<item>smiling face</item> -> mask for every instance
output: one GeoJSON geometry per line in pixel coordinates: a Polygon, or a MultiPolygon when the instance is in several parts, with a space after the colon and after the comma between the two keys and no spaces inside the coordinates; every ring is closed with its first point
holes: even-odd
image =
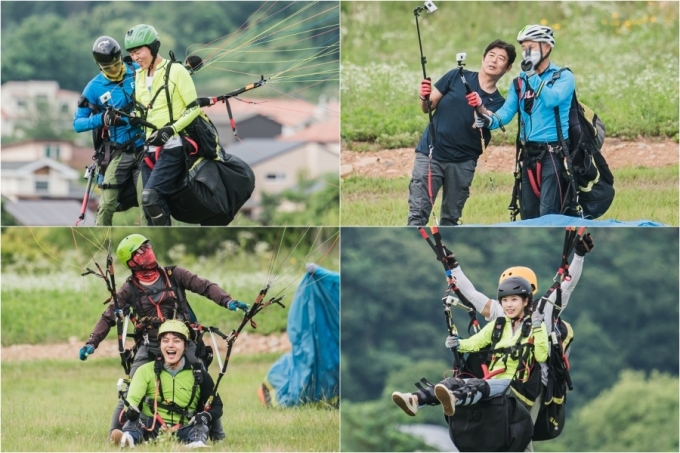
{"type": "Polygon", "coordinates": [[[160,340],[160,348],[166,364],[169,368],[173,368],[178,367],[185,350],[185,341],[183,337],[177,334],[170,332],[164,334],[160,340]]]}
{"type": "Polygon", "coordinates": [[[129,53],[134,62],[138,64],[142,69],[148,69],[151,64],[153,59],[150,48],[146,46],[143,46],[129,50],[129,53]]]}
{"type": "Polygon", "coordinates": [[[517,295],[512,295],[510,296],[506,296],[501,299],[501,302],[505,315],[514,320],[524,315],[524,310],[528,303],[528,298],[517,295]]]}

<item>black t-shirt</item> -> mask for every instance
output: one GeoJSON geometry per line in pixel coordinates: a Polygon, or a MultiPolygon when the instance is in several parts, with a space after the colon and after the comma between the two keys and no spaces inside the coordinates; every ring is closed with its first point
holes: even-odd
{"type": "MultiPolygon", "coordinates": [[[[457,69],[453,69],[436,82],[435,87],[443,94],[433,115],[433,119],[436,138],[432,155],[434,159],[447,162],[463,162],[472,159],[476,161],[482,153],[479,131],[473,127],[474,123],[473,108],[468,105],[466,98],[466,90],[457,69]]],[[[503,105],[505,100],[497,90],[492,93],[487,93],[480,88],[478,73],[464,70],[464,76],[471,89],[480,95],[485,107],[494,112],[503,105]]],[[[429,155],[430,136],[428,124],[416,148],[417,152],[429,155]]],[[[491,135],[487,129],[482,129],[486,147],[489,143],[491,135]]]]}

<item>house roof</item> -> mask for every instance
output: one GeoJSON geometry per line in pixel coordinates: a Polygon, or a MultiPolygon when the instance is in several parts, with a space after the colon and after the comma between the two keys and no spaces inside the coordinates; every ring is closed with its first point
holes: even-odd
{"type": "Polygon", "coordinates": [[[340,126],[338,118],[330,118],[323,121],[315,123],[290,135],[281,137],[281,140],[292,141],[302,141],[324,143],[340,143],[340,126]]]}
{"type": "Polygon", "coordinates": [[[33,161],[4,161],[0,162],[0,168],[3,173],[14,174],[18,176],[28,176],[36,170],[41,168],[47,166],[59,172],[67,179],[77,179],[79,176],[79,172],[66,165],[49,158],[43,158],[33,161]]]}
{"type": "MultiPolygon", "coordinates": [[[[284,126],[297,126],[316,118],[322,118],[329,115],[335,117],[339,122],[339,106],[337,102],[331,103],[324,105],[316,105],[305,101],[294,99],[252,99],[252,103],[240,102],[232,100],[230,104],[234,117],[238,119],[251,114],[257,113],[270,118],[284,126]]],[[[211,117],[227,116],[227,111],[225,105],[220,102],[212,106],[202,108],[211,117]]]]}
{"type": "MultiPolygon", "coordinates": [[[[14,217],[20,224],[30,226],[61,226],[74,225],[80,215],[81,203],[74,200],[25,200],[13,201],[5,200],[5,210],[14,217]]],[[[95,217],[94,213],[88,211],[84,220],[80,225],[87,226],[93,226],[95,222],[95,217]]]]}
{"type": "Polygon", "coordinates": [[[235,155],[245,161],[248,165],[253,166],[270,159],[279,156],[295,149],[305,144],[305,142],[295,141],[280,141],[269,139],[244,139],[225,149],[227,153],[235,155]]]}

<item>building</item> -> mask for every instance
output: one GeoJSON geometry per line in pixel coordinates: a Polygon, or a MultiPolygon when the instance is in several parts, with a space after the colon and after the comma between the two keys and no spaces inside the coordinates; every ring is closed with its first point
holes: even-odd
{"type": "Polygon", "coordinates": [[[17,125],[30,119],[35,113],[36,106],[49,106],[59,122],[59,128],[70,129],[77,108],[77,104],[81,94],[77,92],[60,89],[57,81],[10,81],[2,85],[0,92],[0,99],[2,107],[2,123],[1,132],[2,136],[11,136],[18,132],[17,125]]]}
{"type": "MultiPolygon", "coordinates": [[[[74,225],[79,217],[85,191],[83,187],[73,184],[80,176],[79,172],[53,159],[43,157],[37,160],[23,161],[2,161],[0,165],[0,176],[2,197],[5,201],[5,209],[21,224],[34,226],[41,225],[74,225]]],[[[84,224],[94,224],[94,212],[90,212],[86,218],[84,224]]],[[[96,210],[96,197],[91,197],[91,202],[88,206],[88,211],[96,210]]]]}

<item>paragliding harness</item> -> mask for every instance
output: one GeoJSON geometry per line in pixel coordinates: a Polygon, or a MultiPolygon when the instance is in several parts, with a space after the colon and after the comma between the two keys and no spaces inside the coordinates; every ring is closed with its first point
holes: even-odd
{"type": "MultiPolygon", "coordinates": [[[[237,156],[226,153],[219,140],[217,129],[207,116],[202,112],[180,134],[185,154],[186,175],[184,182],[176,192],[169,196],[167,202],[173,217],[180,221],[205,225],[228,225],[240,209],[251,196],[255,185],[255,176],[250,166],[237,156]]],[[[263,78],[261,83],[254,84],[223,96],[215,98],[199,98],[187,105],[187,108],[206,106],[221,100],[226,102],[233,130],[236,135],[235,125],[227,99],[264,83],[263,78]]],[[[169,73],[175,63],[181,64],[170,51],[170,56],[164,76],[164,86],[159,89],[152,98],[151,106],[161,92],[165,92],[166,100],[169,111],[170,125],[174,122],[169,85],[169,73]]],[[[163,148],[157,147],[155,153],[148,153],[143,160],[152,170],[163,148]]]]}
{"type": "MultiPolygon", "coordinates": [[[[448,424],[450,436],[460,451],[523,451],[531,440],[532,424],[528,410],[511,395],[505,394],[483,400],[471,406],[457,406],[454,417],[445,416],[448,424]]],[[[442,301],[449,335],[457,334],[457,329],[452,319],[451,306],[459,306],[466,310],[471,320],[467,330],[476,333],[480,330],[475,308],[459,289],[452,275],[452,268],[447,258],[453,254],[442,244],[440,232],[435,225],[430,228],[434,238],[434,243],[422,226],[418,228],[421,235],[428,243],[444,267],[448,286],[442,301]]],[[[454,377],[470,376],[483,377],[481,359],[488,351],[483,350],[465,360],[456,349],[451,349],[454,357],[453,372],[454,377]],[[476,359],[476,365],[472,362],[476,359]]],[[[434,385],[424,378],[414,385],[422,391],[434,385]]]]}
{"type": "Polygon", "coordinates": [[[561,263],[553,283],[542,298],[538,300],[535,308],[543,313],[545,305],[552,293],[556,292],[552,319],[545,321],[552,324],[552,332],[549,339],[550,343],[550,351],[549,358],[546,364],[548,372],[548,381],[543,393],[542,406],[535,422],[533,440],[539,441],[556,438],[563,430],[566,418],[566,398],[567,390],[573,390],[573,386],[571,381],[567,353],[574,338],[574,334],[570,324],[561,318],[562,304],[562,294],[561,285],[562,281],[570,279],[569,270],[569,258],[576,245],[584,235],[585,228],[566,227],[561,263]]]}
{"type": "MultiPolygon", "coordinates": [[[[102,190],[113,189],[118,189],[116,212],[126,211],[133,207],[139,206],[137,198],[135,182],[131,173],[121,184],[103,184],[104,176],[109,164],[123,152],[134,152],[135,142],[142,135],[135,135],[128,142],[121,144],[110,140],[109,126],[103,125],[92,130],[94,153],[92,157],[93,163],[86,167],[84,177],[87,181],[86,191],[84,195],[80,214],[76,226],[84,220],[92,189],[95,184],[102,190]]],[[[99,106],[91,103],[85,96],[81,96],[77,106],[83,108],[88,107],[94,115],[105,111],[99,106]]],[[[134,108],[134,102],[130,102],[121,109],[115,109],[109,105],[107,109],[113,110],[117,113],[130,113],[134,108]]]]}
{"type": "MultiPolygon", "coordinates": [[[[569,126],[567,138],[563,135],[558,105],[554,109],[556,127],[561,156],[563,159],[568,185],[566,192],[567,200],[562,207],[561,213],[594,219],[602,216],[611,205],[615,194],[613,186],[614,178],[605,159],[601,152],[605,137],[605,126],[601,119],[587,106],[579,102],[574,90],[569,111],[569,126]]],[[[518,124],[518,131],[516,141],[516,160],[514,176],[514,184],[509,209],[512,222],[521,211],[517,205],[521,191],[521,168],[526,167],[530,188],[536,196],[540,198],[542,166],[541,161],[548,149],[542,149],[540,154],[529,156],[525,145],[520,140],[521,124],[518,124]]],[[[522,98],[522,87],[523,79],[518,77],[512,81],[519,102],[522,98]]],[[[555,72],[546,85],[550,87],[560,78],[562,71],[572,71],[566,67],[555,72]]],[[[518,116],[518,123],[522,121],[518,116]]]]}
{"type": "MultiPolygon", "coordinates": [[[[203,326],[199,323],[195,314],[188,302],[184,290],[178,287],[174,275],[175,265],[159,268],[161,272],[161,278],[165,278],[166,284],[164,288],[157,290],[140,287],[131,276],[128,279],[132,303],[132,310],[131,319],[136,327],[136,331],[134,336],[136,345],[135,350],[142,344],[149,344],[149,331],[157,329],[166,320],[160,316],[156,317],[145,316],[138,318],[143,311],[141,305],[142,297],[152,297],[161,293],[174,294],[176,302],[172,319],[179,319],[185,322],[190,332],[189,340],[196,343],[196,358],[201,360],[206,370],[212,362],[214,355],[213,347],[206,345],[203,339],[203,334],[210,332],[226,338],[226,336],[216,328],[203,326]]],[[[156,355],[152,350],[151,354],[156,355]]],[[[149,357],[154,359],[157,357],[149,357]]]]}

